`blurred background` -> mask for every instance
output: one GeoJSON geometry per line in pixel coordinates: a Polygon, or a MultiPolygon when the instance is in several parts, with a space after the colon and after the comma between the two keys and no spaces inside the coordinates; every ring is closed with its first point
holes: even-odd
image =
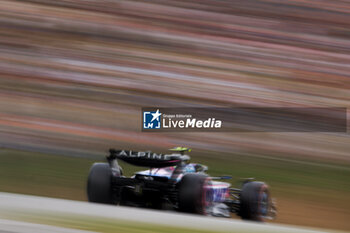
{"type": "MultiPolygon", "coordinates": [[[[35,0],[29,1],[1,0],[0,9],[0,191],[13,192],[80,200],[86,200],[85,188],[88,171],[93,162],[103,160],[109,148],[143,150],[162,152],[173,146],[187,146],[194,149],[191,155],[194,162],[207,164],[211,175],[234,175],[233,184],[238,184],[240,178],[255,177],[270,184],[272,195],[276,198],[279,215],[275,222],[350,231],[350,138],[348,133],[197,133],[153,133],[141,132],[141,107],[235,107],[239,106],[258,107],[348,107],[350,98],[350,2],[344,1],[287,0],[248,0],[244,1],[206,0],[197,1],[169,0],[134,1],[128,0],[35,0]]],[[[122,164],[126,173],[131,175],[137,168],[122,164]]]]}

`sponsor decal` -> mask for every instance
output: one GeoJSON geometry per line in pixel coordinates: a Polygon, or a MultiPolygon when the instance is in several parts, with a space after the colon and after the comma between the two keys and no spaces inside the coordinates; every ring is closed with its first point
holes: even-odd
{"type": "Polygon", "coordinates": [[[122,151],[117,151],[117,156],[122,157],[142,158],[152,159],[165,160],[171,160],[174,156],[175,155],[169,154],[159,154],[148,151],[146,152],[140,152],[121,150],[122,151]]]}
{"type": "Polygon", "coordinates": [[[216,202],[221,202],[225,200],[226,199],[226,195],[228,191],[228,188],[214,188],[216,187],[212,188],[213,194],[213,200],[211,201],[216,202]]]}

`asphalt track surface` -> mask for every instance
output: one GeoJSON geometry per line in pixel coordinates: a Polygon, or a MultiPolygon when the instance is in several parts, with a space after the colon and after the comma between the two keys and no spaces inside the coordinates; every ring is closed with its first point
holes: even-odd
{"type": "MultiPolygon", "coordinates": [[[[135,208],[97,204],[85,202],[50,198],[0,192],[0,214],[4,217],[4,213],[12,211],[28,213],[44,213],[74,216],[82,216],[114,219],[122,221],[128,221],[140,223],[146,223],[163,225],[177,227],[183,227],[193,229],[232,232],[276,232],[280,233],[287,232],[309,233],[316,232],[322,232],[316,229],[306,229],[298,227],[277,224],[255,223],[247,222],[239,220],[199,216],[184,214],[135,208]]],[[[44,232],[84,232],[61,228],[53,228],[50,226],[35,224],[30,225],[26,223],[14,221],[0,220],[0,233],[7,232],[21,233],[22,232],[44,232]]]]}

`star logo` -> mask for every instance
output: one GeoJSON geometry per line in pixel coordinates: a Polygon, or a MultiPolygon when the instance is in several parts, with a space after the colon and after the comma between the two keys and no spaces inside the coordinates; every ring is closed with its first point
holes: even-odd
{"type": "Polygon", "coordinates": [[[159,109],[156,109],[158,110],[154,113],[151,113],[151,114],[153,117],[151,121],[152,122],[157,119],[158,122],[159,120],[159,116],[161,116],[161,113],[159,113],[159,109]]]}

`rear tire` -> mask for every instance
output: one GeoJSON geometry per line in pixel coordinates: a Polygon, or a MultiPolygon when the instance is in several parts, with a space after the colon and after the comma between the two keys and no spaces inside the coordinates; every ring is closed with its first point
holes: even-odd
{"type": "Polygon", "coordinates": [[[266,217],[268,213],[270,206],[270,197],[268,187],[265,183],[261,182],[249,182],[244,184],[240,197],[240,215],[242,219],[256,221],[264,221],[264,217],[266,217]]]}
{"type": "Polygon", "coordinates": [[[106,204],[112,204],[113,202],[113,198],[111,186],[112,172],[112,171],[108,163],[94,163],[91,168],[89,173],[87,187],[87,194],[89,202],[101,203],[106,204]]]}
{"type": "Polygon", "coordinates": [[[187,174],[184,176],[179,184],[179,210],[183,212],[194,213],[198,214],[207,215],[207,209],[211,204],[210,197],[207,196],[208,192],[207,188],[211,182],[209,177],[203,174],[199,174],[193,173],[195,174],[187,174]]]}

